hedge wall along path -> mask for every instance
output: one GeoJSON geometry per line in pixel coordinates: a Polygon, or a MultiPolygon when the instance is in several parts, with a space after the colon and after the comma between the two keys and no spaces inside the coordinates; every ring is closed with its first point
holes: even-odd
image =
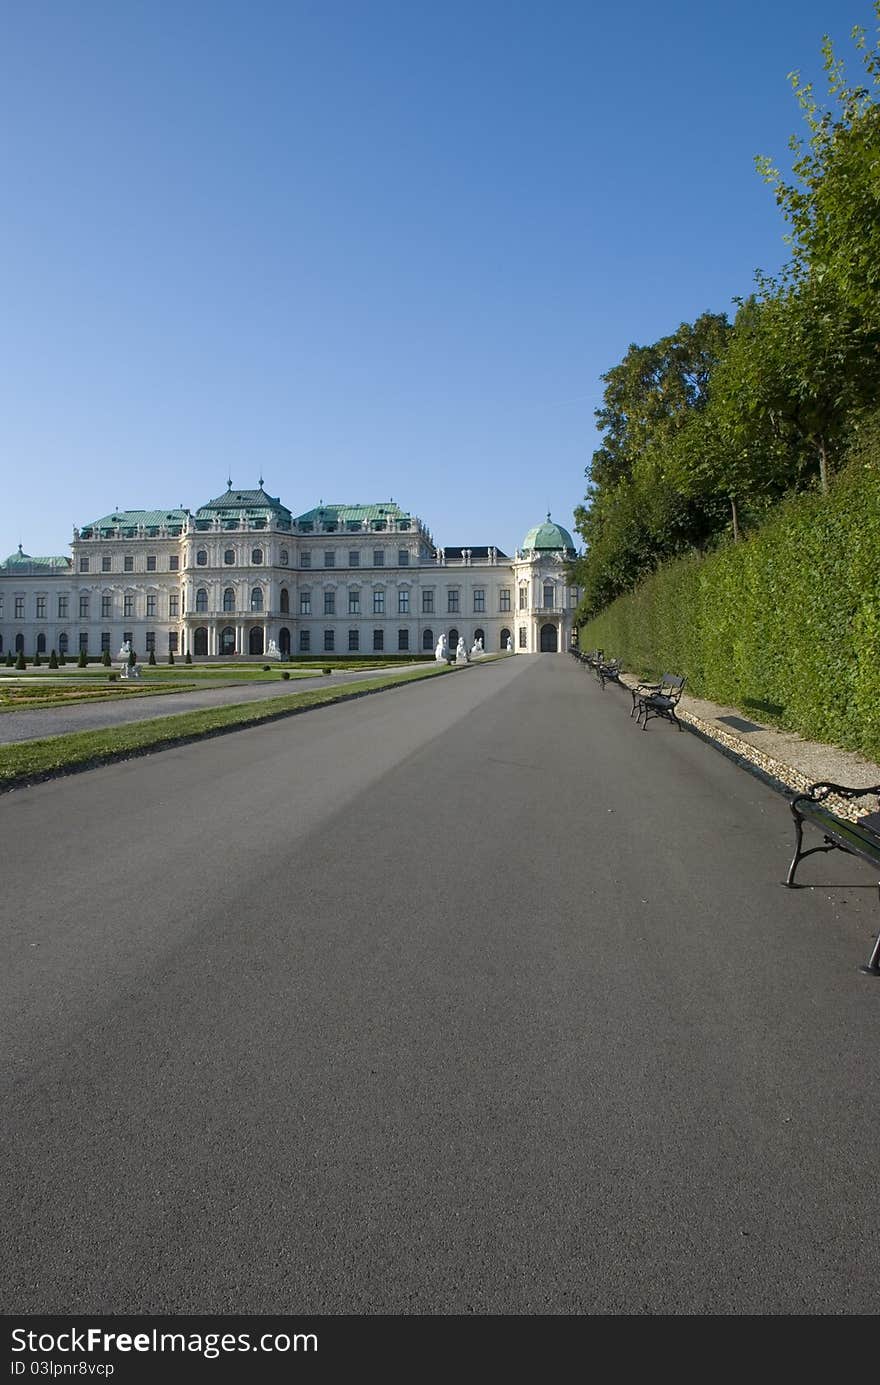
{"type": "Polygon", "coordinates": [[[880,758],[880,463],[861,462],[840,475],[828,496],[803,495],[781,505],[772,519],[749,540],[704,558],[686,558],[663,566],[630,595],[618,599],[579,632],[582,649],[600,647],[643,675],[674,671],[688,675],[689,691],[770,719],[809,738],[857,750],[874,759],[880,758]]]}

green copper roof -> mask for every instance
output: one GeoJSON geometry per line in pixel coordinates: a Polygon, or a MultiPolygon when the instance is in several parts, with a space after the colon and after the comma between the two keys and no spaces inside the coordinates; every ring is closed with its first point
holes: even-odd
{"type": "Polygon", "coordinates": [[[523,550],[535,549],[540,550],[574,550],[574,544],[571,536],[566,529],[552,521],[548,512],[546,521],[530,529],[524,538],[521,546],[523,550]]]}
{"type": "Polygon", "coordinates": [[[16,552],[10,555],[0,565],[0,569],[9,570],[30,571],[36,569],[40,570],[63,569],[70,568],[70,559],[66,557],[54,556],[42,556],[34,557],[23,552],[21,544],[16,552]]]}
{"type": "Polygon", "coordinates": [[[392,501],[363,505],[323,504],[297,517],[297,524],[307,523],[336,524],[341,526],[383,523],[387,524],[410,523],[412,517],[392,501]]]}
{"type": "Polygon", "coordinates": [[[206,503],[196,513],[197,518],[223,518],[226,513],[236,516],[244,511],[247,516],[278,514],[290,519],[290,511],[281,502],[279,498],[268,495],[261,484],[258,490],[246,490],[234,489],[230,486],[224,494],[206,503]]]}
{"type": "Polygon", "coordinates": [[[156,528],[167,527],[178,529],[185,524],[187,512],[181,509],[147,511],[141,510],[118,510],[82,527],[80,532],[83,537],[87,537],[96,532],[109,534],[117,529],[124,531],[142,526],[146,528],[156,528]]]}

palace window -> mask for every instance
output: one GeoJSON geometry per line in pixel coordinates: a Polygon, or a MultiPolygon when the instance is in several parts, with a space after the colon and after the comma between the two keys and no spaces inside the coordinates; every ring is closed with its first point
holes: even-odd
{"type": "Polygon", "coordinates": [[[422,647],[424,651],[431,651],[434,647],[434,639],[432,630],[428,628],[423,631],[422,642],[422,647]]]}
{"type": "Polygon", "coordinates": [[[169,571],[179,571],[179,555],[171,555],[169,559],[169,571]]]}
{"type": "Polygon", "coordinates": [[[406,629],[400,629],[398,633],[398,651],[409,651],[409,631],[406,629]]]}
{"type": "Polygon", "coordinates": [[[14,612],[16,621],[24,619],[25,598],[22,596],[16,596],[14,599],[14,612]]]}
{"type": "Polygon", "coordinates": [[[79,648],[81,652],[86,653],[88,652],[88,632],[79,632],[79,648]]]}
{"type": "Polygon", "coordinates": [[[384,650],[384,631],[380,629],[373,630],[373,648],[374,652],[379,652],[384,650]]]}
{"type": "Polygon", "coordinates": [[[424,590],[422,593],[422,614],[434,614],[434,597],[435,595],[433,590],[424,590]]]}
{"type": "Polygon", "coordinates": [[[360,590],[350,590],[348,594],[348,613],[351,615],[360,615],[360,590]]]}
{"type": "Polygon", "coordinates": [[[123,600],[123,614],[126,619],[134,615],[134,597],[130,594],[125,594],[123,600]]]}
{"type": "Polygon", "coordinates": [[[111,572],[111,558],[108,554],[102,557],[102,572],[111,572]]]}
{"type": "Polygon", "coordinates": [[[177,617],[179,610],[179,598],[177,594],[169,594],[169,617],[177,617]]]}
{"type": "Polygon", "coordinates": [[[89,597],[86,595],[80,595],[79,602],[79,613],[80,619],[89,619],[89,597]]]}
{"type": "Polygon", "coordinates": [[[224,565],[235,565],[235,550],[230,548],[229,548],[224,551],[224,565]]]}
{"type": "Polygon", "coordinates": [[[289,602],[289,589],[283,586],[280,591],[280,612],[283,614],[289,614],[290,607],[289,602]]]}
{"type": "Polygon", "coordinates": [[[373,591],[373,614],[385,614],[385,593],[384,589],[379,589],[373,591]]]}
{"type": "Polygon", "coordinates": [[[256,587],[251,591],[250,604],[250,608],[252,612],[262,612],[264,607],[264,600],[262,588],[256,587]]]}
{"type": "Polygon", "coordinates": [[[263,565],[263,550],[259,548],[253,548],[251,555],[251,561],[253,565],[263,565]]]}
{"type": "Polygon", "coordinates": [[[474,606],[474,613],[481,614],[485,612],[485,589],[475,589],[473,594],[474,606]]]}
{"type": "Polygon", "coordinates": [[[168,635],[168,652],[174,654],[178,652],[178,631],[171,631],[168,635]]]}
{"type": "Polygon", "coordinates": [[[448,592],[448,613],[458,613],[460,609],[460,592],[456,589],[450,589],[448,592]]]}
{"type": "Polygon", "coordinates": [[[208,609],[208,594],[206,589],[201,588],[196,591],[196,598],[195,609],[196,613],[206,613],[208,609]]]}
{"type": "Polygon", "coordinates": [[[155,618],[157,614],[157,596],[154,594],[148,594],[146,598],[146,618],[155,618]]]}
{"type": "Polygon", "coordinates": [[[197,551],[196,559],[197,565],[202,566],[208,565],[207,564],[208,555],[206,550],[202,549],[197,551]]]}
{"type": "Polygon", "coordinates": [[[66,654],[69,647],[69,638],[66,632],[62,632],[58,638],[58,644],[59,654],[66,654]]]}
{"type": "Polygon", "coordinates": [[[333,629],[324,629],[324,652],[333,652],[335,647],[335,633],[333,629]]]}
{"type": "Polygon", "coordinates": [[[385,553],[384,549],[374,549],[373,554],[373,567],[384,567],[385,563],[385,553]]]}
{"type": "Polygon", "coordinates": [[[349,652],[355,652],[359,651],[359,631],[356,629],[351,629],[348,633],[348,646],[349,652]]]}
{"type": "Polygon", "coordinates": [[[409,566],[409,551],[406,549],[399,549],[398,554],[398,566],[409,566]]]}
{"type": "Polygon", "coordinates": [[[335,550],[324,550],[324,568],[335,568],[335,550]]]}
{"type": "Polygon", "coordinates": [[[87,573],[89,570],[89,557],[81,557],[79,564],[79,571],[87,573]]]}
{"type": "Polygon", "coordinates": [[[156,643],[155,631],[147,631],[145,636],[146,648],[146,653],[155,653],[156,643]]]}
{"type": "Polygon", "coordinates": [[[57,610],[58,619],[66,619],[68,615],[68,597],[65,595],[59,595],[58,600],[58,612],[57,610]]]}
{"type": "Polygon", "coordinates": [[[46,617],[47,598],[44,596],[38,596],[36,599],[36,618],[43,621],[46,617]]]}
{"type": "Polygon", "coordinates": [[[111,647],[111,636],[109,631],[101,633],[101,653],[110,653],[111,647]]]}
{"type": "Polygon", "coordinates": [[[299,633],[299,649],[301,653],[306,653],[310,652],[310,630],[301,630],[299,633]]]}
{"type": "Polygon", "coordinates": [[[349,553],[349,567],[354,568],[359,567],[360,554],[359,550],[351,550],[349,553]]]}
{"type": "Polygon", "coordinates": [[[519,647],[525,649],[527,646],[527,631],[525,626],[520,626],[518,632],[518,639],[519,647]]]}
{"type": "Polygon", "coordinates": [[[309,616],[311,613],[311,591],[300,591],[300,616],[309,616]]]}
{"type": "Polygon", "coordinates": [[[125,555],[123,564],[124,572],[129,573],[133,572],[134,568],[134,560],[132,555],[125,555]]]}
{"type": "Polygon", "coordinates": [[[543,587],[543,607],[553,609],[555,602],[555,586],[551,583],[545,583],[543,587]]]}
{"type": "Polygon", "coordinates": [[[300,566],[307,569],[311,567],[311,551],[307,550],[301,550],[300,555],[300,566]]]}
{"type": "Polygon", "coordinates": [[[527,609],[527,589],[524,585],[519,588],[519,609],[523,610],[527,609]]]}
{"type": "Polygon", "coordinates": [[[225,588],[223,595],[223,612],[234,612],[236,608],[235,597],[235,591],[231,588],[225,588]]]}
{"type": "Polygon", "coordinates": [[[499,596],[499,608],[500,612],[510,612],[511,608],[511,590],[508,588],[501,588],[499,596]]]}
{"type": "Polygon", "coordinates": [[[398,614],[409,614],[410,608],[410,594],[409,590],[400,590],[398,593],[398,614]]]}
{"type": "Polygon", "coordinates": [[[335,591],[325,591],[323,595],[324,611],[324,615],[335,615],[335,591]]]}
{"type": "Polygon", "coordinates": [[[44,633],[40,633],[37,637],[36,646],[36,652],[43,655],[46,651],[46,637],[44,633]]]}
{"type": "Polygon", "coordinates": [[[289,554],[287,548],[281,548],[279,555],[279,561],[280,565],[285,567],[289,565],[289,554]]]}
{"type": "Polygon", "coordinates": [[[157,569],[157,559],[156,555],[147,555],[146,564],[146,570],[149,572],[155,572],[157,569]]]}
{"type": "Polygon", "coordinates": [[[101,597],[101,617],[106,619],[111,617],[112,605],[112,596],[108,593],[103,593],[101,597]]]}

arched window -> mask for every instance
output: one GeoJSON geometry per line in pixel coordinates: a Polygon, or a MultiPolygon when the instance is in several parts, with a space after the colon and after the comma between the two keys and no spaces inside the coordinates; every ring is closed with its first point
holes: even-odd
{"type": "Polygon", "coordinates": [[[280,592],[280,612],[283,614],[289,614],[289,592],[287,588],[283,587],[280,592]]]}
{"type": "Polygon", "coordinates": [[[279,556],[279,561],[281,566],[288,566],[289,562],[289,554],[287,548],[281,548],[279,556]]]}
{"type": "Polygon", "coordinates": [[[18,654],[24,651],[24,637],[22,633],[18,633],[15,638],[15,649],[18,654]]]}
{"type": "Polygon", "coordinates": [[[59,635],[58,644],[59,653],[66,655],[69,645],[68,635],[64,631],[59,635]]]}
{"type": "Polygon", "coordinates": [[[193,648],[193,653],[198,657],[206,657],[208,653],[208,631],[206,627],[199,627],[194,631],[193,648]]]}
{"type": "Polygon", "coordinates": [[[431,629],[425,629],[423,633],[422,642],[422,646],[423,650],[428,651],[434,649],[434,641],[433,634],[431,629]]]}
{"type": "Polygon", "coordinates": [[[196,595],[196,604],[195,609],[197,613],[206,613],[208,609],[208,594],[206,588],[198,588],[196,595]]]}
{"type": "Polygon", "coordinates": [[[234,612],[236,608],[235,605],[235,593],[233,588],[225,588],[223,595],[223,612],[234,612]]]}
{"type": "Polygon", "coordinates": [[[231,627],[226,627],[221,631],[220,640],[220,654],[226,656],[230,656],[234,654],[235,650],[235,630],[231,627]]]}
{"type": "Polygon", "coordinates": [[[552,609],[555,603],[555,588],[552,582],[545,582],[543,588],[543,604],[545,608],[552,609]]]}
{"type": "Polygon", "coordinates": [[[482,628],[478,628],[474,633],[474,644],[478,641],[482,641],[483,647],[485,650],[485,634],[482,628]]]}
{"type": "Polygon", "coordinates": [[[224,565],[234,565],[235,561],[235,550],[230,548],[225,550],[224,555],[224,565]]]}
{"type": "Polygon", "coordinates": [[[508,641],[512,641],[510,628],[502,628],[500,635],[500,647],[503,652],[507,651],[508,641]]]}
{"type": "Polygon", "coordinates": [[[450,649],[456,648],[459,640],[459,632],[454,628],[448,632],[448,645],[450,649]]]}
{"type": "Polygon", "coordinates": [[[202,566],[207,565],[207,550],[201,549],[197,551],[196,559],[197,565],[202,566]]]}
{"type": "Polygon", "coordinates": [[[36,647],[37,653],[42,654],[46,652],[46,635],[42,633],[37,636],[37,642],[36,647]]]}
{"type": "Polygon", "coordinates": [[[252,612],[262,612],[264,604],[263,597],[263,592],[261,588],[257,587],[251,591],[250,608],[252,612]]]}
{"type": "Polygon", "coordinates": [[[253,565],[261,565],[263,562],[263,550],[259,548],[255,548],[252,550],[251,559],[253,565]]]}

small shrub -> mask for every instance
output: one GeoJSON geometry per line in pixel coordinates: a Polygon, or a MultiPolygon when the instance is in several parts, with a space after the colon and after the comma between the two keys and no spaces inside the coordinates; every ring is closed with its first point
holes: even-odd
{"type": "Polygon", "coordinates": [[[108,682],[114,682],[118,680],[118,674],[115,672],[111,672],[108,676],[108,682]]]}
{"type": "Polygon", "coordinates": [[[56,652],[53,648],[50,654],[48,665],[49,669],[56,669],[60,666],[56,652]]]}
{"type": "Polygon", "coordinates": [[[185,656],[185,662],[188,666],[192,664],[192,657],[190,652],[188,651],[185,656]]]}
{"type": "Polygon", "coordinates": [[[155,651],[151,650],[149,654],[148,664],[152,666],[156,665],[155,651]]]}
{"type": "Polygon", "coordinates": [[[37,651],[32,662],[32,667],[41,667],[42,663],[39,652],[37,651]]]}
{"type": "Polygon", "coordinates": [[[105,667],[111,667],[111,657],[108,649],[102,652],[102,662],[105,667]]]}
{"type": "Polygon", "coordinates": [[[263,671],[271,671],[271,666],[267,665],[263,665],[265,666],[262,666],[263,671]]]}
{"type": "Polygon", "coordinates": [[[290,680],[290,672],[286,670],[282,671],[282,680],[290,680]]]}
{"type": "Polygon", "coordinates": [[[15,668],[20,671],[26,670],[26,663],[23,651],[20,651],[15,662],[15,668]]]}
{"type": "Polygon", "coordinates": [[[322,669],[322,674],[325,676],[330,676],[332,673],[332,668],[328,666],[324,666],[322,669]]]}
{"type": "Polygon", "coordinates": [[[79,668],[86,668],[88,662],[87,655],[85,650],[80,650],[77,663],[79,668]]]}
{"type": "Polygon", "coordinates": [[[62,667],[66,666],[66,658],[63,652],[58,657],[59,666],[62,667]]]}
{"type": "Polygon", "coordinates": [[[168,665],[173,666],[175,662],[174,654],[173,651],[169,651],[168,660],[168,665]]]}
{"type": "Polygon", "coordinates": [[[137,661],[137,657],[136,652],[132,646],[128,658],[128,663],[129,667],[134,667],[137,661]]]}

